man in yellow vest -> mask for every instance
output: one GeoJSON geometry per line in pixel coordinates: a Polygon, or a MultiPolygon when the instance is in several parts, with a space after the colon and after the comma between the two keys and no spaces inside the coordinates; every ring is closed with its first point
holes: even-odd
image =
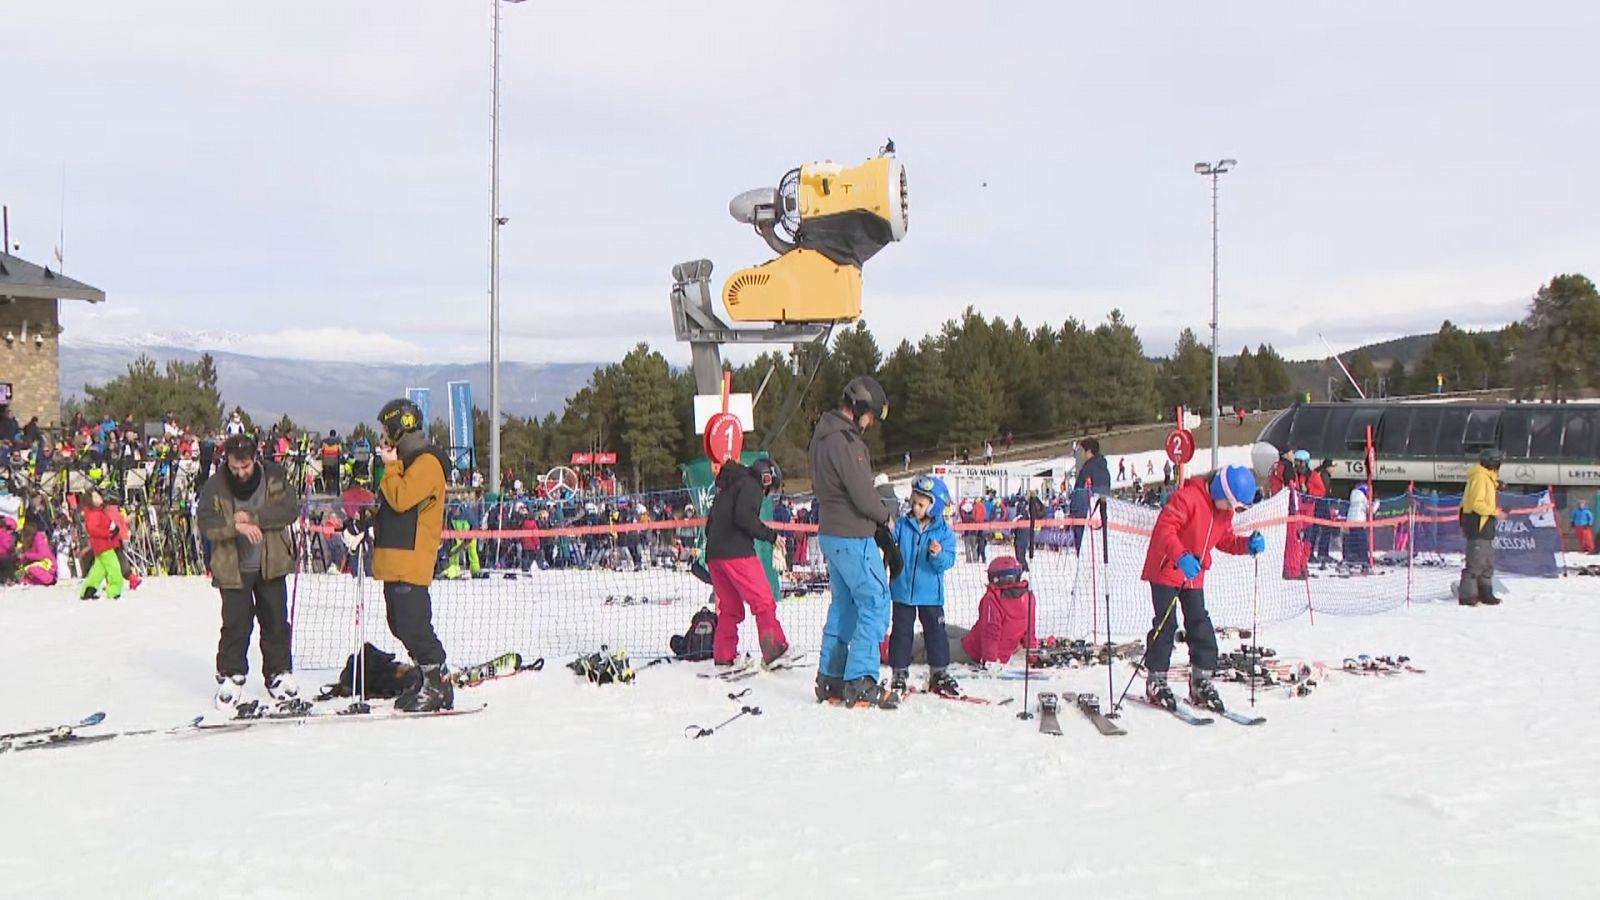
{"type": "Polygon", "coordinates": [[[1460,509],[1460,522],[1466,541],[1466,563],[1458,594],[1460,606],[1499,605],[1500,599],[1494,596],[1494,542],[1499,514],[1498,499],[1499,480],[1497,474],[1505,457],[1502,450],[1490,448],[1480,452],[1479,462],[1470,467],[1460,509]]]}

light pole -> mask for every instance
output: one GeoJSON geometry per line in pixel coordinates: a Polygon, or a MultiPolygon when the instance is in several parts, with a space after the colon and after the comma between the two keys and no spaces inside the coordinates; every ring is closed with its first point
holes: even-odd
{"type": "MultiPolygon", "coordinates": [[[[489,377],[489,440],[490,470],[487,481],[489,494],[498,496],[501,491],[500,389],[499,378],[500,345],[499,262],[499,230],[506,222],[499,212],[499,142],[500,78],[500,26],[501,0],[490,0],[492,8],[492,90],[491,137],[490,281],[489,286],[490,344],[489,377]]],[[[519,3],[524,0],[504,0],[504,2],[519,3]]]]}
{"type": "Polygon", "coordinates": [[[1212,308],[1211,321],[1212,376],[1211,395],[1211,466],[1214,471],[1219,465],[1220,408],[1219,385],[1218,257],[1218,180],[1220,175],[1231,170],[1238,162],[1233,159],[1223,159],[1215,163],[1199,162],[1194,165],[1194,171],[1211,179],[1212,214],[1211,219],[1212,264],[1211,293],[1212,308]]]}

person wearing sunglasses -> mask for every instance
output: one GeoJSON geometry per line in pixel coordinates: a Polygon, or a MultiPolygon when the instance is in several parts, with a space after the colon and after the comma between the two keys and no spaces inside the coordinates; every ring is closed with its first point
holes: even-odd
{"type": "Polygon", "coordinates": [[[1177,630],[1175,611],[1180,609],[1190,657],[1189,702],[1195,706],[1219,712],[1225,708],[1212,680],[1219,654],[1216,634],[1206,608],[1204,594],[1205,571],[1211,567],[1213,549],[1236,555],[1259,555],[1266,547],[1265,537],[1257,530],[1246,536],[1234,533],[1232,519],[1255,499],[1257,484],[1253,473],[1244,466],[1227,466],[1215,472],[1187,479],[1173,495],[1156,520],[1140,579],[1150,583],[1154,618],[1148,641],[1146,699],[1154,705],[1175,710],[1177,701],[1166,681],[1177,630]]]}

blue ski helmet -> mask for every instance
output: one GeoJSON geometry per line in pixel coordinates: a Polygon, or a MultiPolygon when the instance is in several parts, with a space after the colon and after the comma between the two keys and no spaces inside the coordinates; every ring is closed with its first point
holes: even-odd
{"type": "Polygon", "coordinates": [[[946,510],[950,505],[950,494],[944,481],[936,476],[925,475],[918,478],[912,483],[912,493],[926,495],[933,501],[928,516],[933,519],[941,518],[946,510]]]}
{"type": "Polygon", "coordinates": [[[1294,452],[1293,456],[1293,460],[1298,463],[1304,463],[1309,466],[1311,459],[1309,451],[1301,449],[1294,452]]]}
{"type": "Polygon", "coordinates": [[[1210,494],[1214,501],[1227,501],[1234,510],[1243,509],[1254,501],[1257,485],[1254,475],[1248,468],[1234,465],[1221,468],[1213,478],[1210,487],[1210,494]]]}

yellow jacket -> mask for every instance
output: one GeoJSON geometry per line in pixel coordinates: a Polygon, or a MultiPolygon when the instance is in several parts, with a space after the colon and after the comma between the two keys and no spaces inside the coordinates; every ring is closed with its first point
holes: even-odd
{"type": "Polygon", "coordinates": [[[445,478],[444,463],[437,449],[425,447],[409,448],[411,452],[386,467],[379,489],[380,503],[376,519],[372,576],[380,582],[400,582],[422,586],[431,585],[440,544],[445,506],[445,478]]]}
{"type": "Polygon", "coordinates": [[[1461,505],[1461,513],[1477,515],[1482,518],[1498,517],[1500,513],[1497,502],[1498,480],[1497,473],[1479,464],[1474,464],[1468,469],[1467,482],[1461,505]]]}

